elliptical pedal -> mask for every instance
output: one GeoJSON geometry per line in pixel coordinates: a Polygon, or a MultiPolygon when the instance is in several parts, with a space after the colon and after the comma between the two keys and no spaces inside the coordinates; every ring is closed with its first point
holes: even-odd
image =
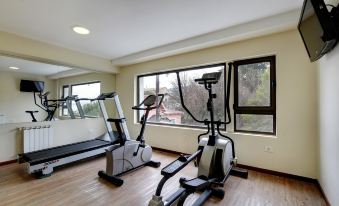
{"type": "Polygon", "coordinates": [[[197,152],[190,156],[181,155],[179,158],[168,165],[161,170],[161,175],[165,176],[166,177],[171,177],[173,176],[183,168],[190,162],[198,155],[201,153],[201,150],[197,151],[197,152]]]}
{"type": "Polygon", "coordinates": [[[175,174],[176,170],[178,170],[181,166],[185,164],[185,162],[183,162],[178,159],[179,160],[176,160],[164,168],[162,169],[161,174],[165,176],[169,176],[173,174],[175,174]]]}
{"type": "Polygon", "coordinates": [[[186,181],[185,181],[182,183],[181,184],[182,187],[192,192],[199,191],[203,190],[211,186],[211,183],[207,180],[205,178],[203,179],[199,177],[193,179],[186,181]]]}

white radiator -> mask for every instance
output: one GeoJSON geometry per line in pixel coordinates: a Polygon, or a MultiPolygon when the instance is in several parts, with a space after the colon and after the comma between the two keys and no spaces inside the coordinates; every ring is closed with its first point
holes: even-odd
{"type": "Polygon", "coordinates": [[[53,146],[53,135],[54,137],[53,127],[50,126],[52,125],[47,125],[47,126],[27,127],[22,128],[23,134],[23,151],[24,153],[31,152],[44,149],[49,148],[53,146]]]}

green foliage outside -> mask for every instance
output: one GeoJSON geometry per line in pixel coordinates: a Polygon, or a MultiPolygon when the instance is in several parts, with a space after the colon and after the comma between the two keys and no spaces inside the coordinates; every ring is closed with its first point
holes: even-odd
{"type": "MultiPolygon", "coordinates": [[[[244,65],[239,66],[238,70],[238,74],[239,106],[244,106],[248,107],[255,106],[270,106],[270,66],[268,62],[262,62],[264,63],[259,63],[244,65]]],[[[273,132],[273,117],[270,115],[258,115],[242,114],[237,116],[236,120],[237,122],[237,130],[268,132],[273,132]]]]}
{"type": "Polygon", "coordinates": [[[97,101],[93,102],[87,103],[83,105],[82,105],[85,116],[92,117],[98,117],[100,116],[100,112],[99,105],[97,101]]]}
{"type": "MultiPolygon", "coordinates": [[[[194,80],[198,78],[201,78],[201,74],[194,74],[194,71],[189,71],[187,72],[181,72],[180,76],[185,104],[191,112],[195,117],[201,120],[210,119],[209,113],[206,106],[208,98],[208,93],[205,89],[203,85],[197,84],[194,80]]],[[[179,111],[183,112],[181,119],[181,124],[185,125],[189,125],[206,126],[193,120],[189,114],[182,108],[179,92],[178,85],[175,77],[171,83],[170,81],[171,86],[167,90],[166,98],[163,102],[167,110],[174,111],[179,111]]],[[[224,104],[224,80],[223,74],[218,84],[213,85],[213,92],[217,94],[217,98],[213,99],[214,103],[214,107],[215,119],[218,120],[224,121],[224,111],[225,113],[224,104]]],[[[162,122],[166,122],[173,123],[168,120],[165,114],[160,113],[160,118],[157,118],[162,122]]],[[[146,94],[155,93],[155,89],[153,90],[148,90],[146,94]]]]}

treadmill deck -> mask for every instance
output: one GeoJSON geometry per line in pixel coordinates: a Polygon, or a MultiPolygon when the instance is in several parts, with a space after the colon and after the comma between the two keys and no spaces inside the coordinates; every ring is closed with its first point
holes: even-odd
{"type": "Polygon", "coordinates": [[[34,165],[54,160],[74,155],[82,153],[93,150],[98,149],[112,145],[112,142],[107,141],[98,139],[93,139],[95,140],[90,140],[71,144],[55,147],[37,151],[33,152],[26,153],[19,155],[20,157],[20,162],[27,162],[31,164],[29,165],[34,165]]]}

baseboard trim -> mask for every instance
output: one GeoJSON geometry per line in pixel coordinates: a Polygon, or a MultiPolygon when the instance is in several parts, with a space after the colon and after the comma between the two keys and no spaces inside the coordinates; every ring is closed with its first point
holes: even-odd
{"type": "Polygon", "coordinates": [[[331,206],[330,202],[329,202],[327,197],[322,187],[321,186],[320,182],[317,180],[316,184],[323,197],[325,201],[328,206],[331,206]]]}
{"type": "Polygon", "coordinates": [[[272,170],[265,169],[251,166],[241,164],[237,164],[237,168],[238,167],[245,169],[259,172],[263,173],[277,176],[284,177],[301,181],[306,182],[317,184],[318,183],[317,179],[315,179],[307,177],[300,176],[291,174],[280,172],[272,170]]]}
{"type": "MultiPolygon", "coordinates": [[[[307,182],[318,184],[318,181],[315,179],[301,176],[285,173],[271,170],[265,169],[260,168],[246,165],[241,164],[237,164],[237,167],[245,169],[259,172],[272,175],[278,176],[285,177],[302,181],[307,182]]],[[[176,151],[174,151],[166,149],[154,147],[152,147],[153,149],[158,151],[170,153],[179,155],[182,154],[186,154],[176,151]]]]}
{"type": "Polygon", "coordinates": [[[16,163],[18,161],[16,160],[8,160],[10,161],[0,162],[0,166],[4,166],[10,164],[16,163]]]}
{"type": "MultiPolygon", "coordinates": [[[[301,181],[315,184],[317,186],[325,201],[328,206],[331,206],[318,180],[316,179],[291,174],[275,171],[266,169],[250,166],[241,164],[237,164],[237,167],[245,169],[259,172],[272,175],[288,178],[297,180],[301,181]]],[[[151,147],[155,150],[168,153],[177,154],[175,155],[186,154],[176,151],[174,151],[166,149],[154,147],[151,147]]]]}

